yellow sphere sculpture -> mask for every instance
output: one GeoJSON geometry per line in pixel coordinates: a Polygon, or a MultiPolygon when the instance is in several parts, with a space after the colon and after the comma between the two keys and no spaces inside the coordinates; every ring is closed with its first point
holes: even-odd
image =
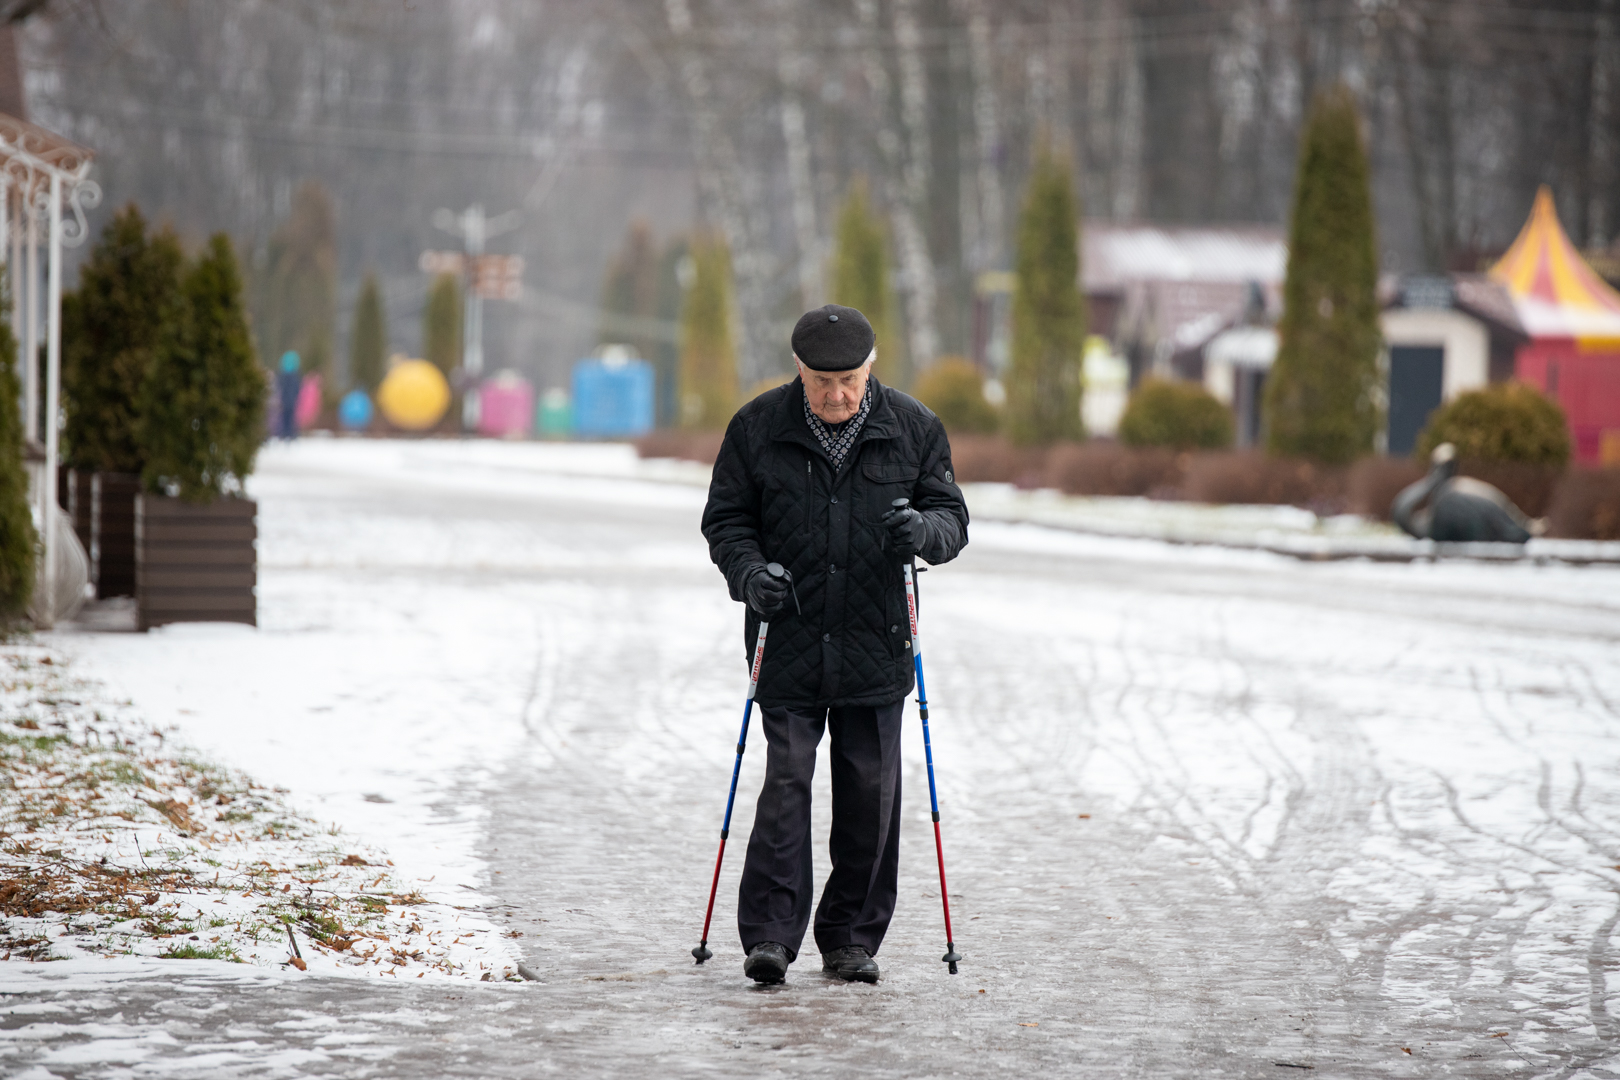
{"type": "Polygon", "coordinates": [[[422,431],[431,428],[441,420],[450,404],[451,392],[448,383],[438,368],[425,360],[411,359],[397,364],[386,375],[377,391],[377,404],[384,417],[397,427],[412,431],[422,431]]]}

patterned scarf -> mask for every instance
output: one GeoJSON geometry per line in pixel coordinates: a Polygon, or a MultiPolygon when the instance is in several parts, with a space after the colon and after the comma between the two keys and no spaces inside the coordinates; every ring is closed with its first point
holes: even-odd
{"type": "Polygon", "coordinates": [[[840,468],[853,445],[870,411],[872,400],[872,384],[869,378],[858,412],[847,421],[836,425],[829,424],[814,414],[809,404],[807,390],[804,399],[805,416],[810,429],[833,464],[835,472],[840,468]]]}

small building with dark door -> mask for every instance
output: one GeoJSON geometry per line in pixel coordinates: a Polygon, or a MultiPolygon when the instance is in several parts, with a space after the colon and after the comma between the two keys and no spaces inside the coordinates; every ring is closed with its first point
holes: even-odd
{"type": "Polygon", "coordinates": [[[1413,276],[1400,280],[1381,316],[1381,327],[1387,350],[1385,359],[1387,404],[1386,452],[1393,456],[1411,455],[1432,411],[1460,394],[1512,376],[1515,350],[1526,339],[1505,288],[1481,276],[1456,274],[1444,276],[1413,276]]]}

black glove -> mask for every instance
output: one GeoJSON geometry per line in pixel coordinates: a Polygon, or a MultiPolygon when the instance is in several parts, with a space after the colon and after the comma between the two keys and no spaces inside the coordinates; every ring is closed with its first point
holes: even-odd
{"type": "Polygon", "coordinates": [[[886,527],[890,548],[903,559],[910,559],[920,553],[926,542],[927,526],[922,514],[912,506],[890,510],[881,520],[886,527]]]}
{"type": "Polygon", "coordinates": [[[763,566],[754,571],[743,585],[746,604],[763,619],[769,620],[781,612],[789,595],[790,587],[786,580],[772,577],[763,566]]]}

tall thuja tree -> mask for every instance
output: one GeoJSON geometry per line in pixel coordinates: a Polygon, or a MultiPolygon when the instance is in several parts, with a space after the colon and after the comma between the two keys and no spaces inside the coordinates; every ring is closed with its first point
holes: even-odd
{"type": "MultiPolygon", "coordinates": [[[[679,419],[679,335],[662,334],[655,340],[651,356],[657,377],[656,415],[659,427],[675,426],[679,419]]],[[[681,314],[684,291],[681,281],[681,267],[688,258],[689,244],[685,237],[676,237],[665,245],[659,257],[658,282],[654,312],[655,317],[665,325],[677,324],[681,314]]]]}
{"type": "Polygon", "coordinates": [[[878,360],[875,367],[882,379],[900,387],[909,386],[911,373],[903,343],[894,328],[896,307],[889,276],[888,239],[883,220],[874,212],[865,179],[857,178],[852,185],[838,216],[832,278],[833,303],[861,310],[875,331],[878,360]]]}
{"type": "Polygon", "coordinates": [[[374,394],[383,376],[387,349],[386,321],[381,293],[374,272],[365,275],[356,303],[350,337],[350,361],[349,370],[351,386],[374,394]]]}
{"type": "Polygon", "coordinates": [[[20,407],[20,383],[17,360],[18,347],[7,323],[0,321],[0,625],[16,623],[23,617],[32,595],[35,580],[37,539],[31,516],[23,456],[23,431],[20,407]]]}
{"type": "Polygon", "coordinates": [[[642,358],[651,360],[656,342],[635,320],[651,320],[656,316],[659,286],[659,257],[651,228],[645,221],[637,220],[628,229],[622,245],[608,269],[603,284],[601,306],[604,316],[598,337],[599,344],[627,344],[642,358]]]}
{"type": "Polygon", "coordinates": [[[1080,418],[1082,353],[1086,331],[1085,314],[1079,289],[1078,204],[1069,167],[1045,141],[1038,146],[1019,223],[1011,315],[1010,365],[1007,383],[1007,421],[1011,437],[1021,444],[1043,444],[1084,435],[1080,418]]]}
{"type": "Polygon", "coordinates": [[[456,275],[445,273],[436,276],[430,287],[422,318],[422,342],[423,358],[434,364],[447,378],[461,365],[462,349],[462,295],[460,279],[456,275]]]}
{"type": "Polygon", "coordinates": [[[65,460],[78,469],[138,474],[144,464],[136,437],[140,392],[164,326],[175,317],[184,255],[171,230],[149,235],[146,221],[134,204],[129,204],[110,220],[80,271],[78,290],[62,297],[63,364],[62,385],[66,415],[65,460]]]}
{"type": "Polygon", "coordinates": [[[1306,457],[1340,465],[1372,451],[1381,416],[1376,396],[1379,337],[1376,295],[1377,253],[1367,160],[1361,134],[1359,113],[1352,92],[1341,86],[1320,94],[1314,100],[1303,137],[1295,188],[1278,355],[1266,385],[1265,404],[1268,449],[1274,454],[1306,457]]]}
{"type": "Polygon", "coordinates": [[[276,229],[268,245],[266,271],[259,288],[260,298],[256,323],[260,334],[259,344],[265,356],[279,359],[287,349],[300,353],[304,371],[321,374],[326,397],[335,397],[337,390],[332,371],[335,334],[337,265],[335,211],[330,197],[320,184],[311,180],[301,185],[294,195],[287,219],[276,229]]]}
{"type": "Polygon", "coordinates": [[[178,316],[166,326],[142,390],[139,434],[146,461],[142,479],[150,491],[174,491],[188,501],[205,502],[238,489],[250,471],[262,437],[267,383],[256,360],[243,301],[241,279],[232,245],[224,234],[216,234],[182,278],[178,316]]]}
{"type": "Polygon", "coordinates": [[[737,385],[732,273],[730,255],[724,240],[715,235],[696,239],[691,244],[692,274],[682,309],[680,374],[682,426],[694,430],[720,430],[728,423],[736,407],[737,385]]]}

